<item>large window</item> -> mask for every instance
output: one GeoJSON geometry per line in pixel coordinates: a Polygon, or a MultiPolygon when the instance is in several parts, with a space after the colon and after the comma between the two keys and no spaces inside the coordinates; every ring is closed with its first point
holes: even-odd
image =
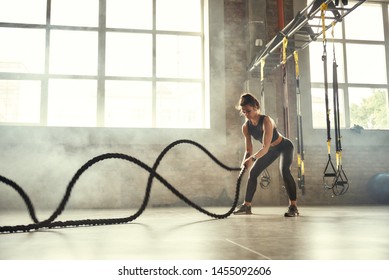
{"type": "Polygon", "coordinates": [[[134,127],[157,128],[209,128],[209,100],[207,74],[207,26],[206,0],[21,0],[0,0],[0,120],[1,125],[23,125],[85,127],[134,127]]]}
{"type": "MultiPolygon", "coordinates": [[[[368,1],[363,4],[347,15],[342,23],[336,23],[333,36],[330,29],[326,32],[327,46],[329,93],[330,107],[332,111],[332,90],[334,49],[337,66],[339,88],[340,119],[342,127],[351,127],[358,125],[368,129],[389,129],[388,81],[389,57],[389,39],[387,35],[389,31],[388,4],[372,1],[368,1]]],[[[311,95],[313,128],[326,128],[326,116],[324,94],[324,69],[322,59],[324,47],[321,39],[317,42],[311,43],[309,47],[310,55],[311,95]]]]}

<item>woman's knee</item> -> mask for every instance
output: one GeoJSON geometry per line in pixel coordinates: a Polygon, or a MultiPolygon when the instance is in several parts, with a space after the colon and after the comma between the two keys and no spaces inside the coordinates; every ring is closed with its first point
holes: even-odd
{"type": "Polygon", "coordinates": [[[251,171],[250,169],[248,177],[249,181],[251,179],[256,180],[257,176],[258,178],[259,176],[262,171],[261,169],[257,168],[251,168],[251,171]]]}

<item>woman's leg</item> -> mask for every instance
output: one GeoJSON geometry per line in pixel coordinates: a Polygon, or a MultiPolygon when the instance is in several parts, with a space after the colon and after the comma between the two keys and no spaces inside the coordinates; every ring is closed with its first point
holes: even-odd
{"type": "Polygon", "coordinates": [[[296,189],[296,184],[290,169],[293,161],[294,149],[293,144],[289,139],[285,139],[281,144],[282,145],[281,149],[280,164],[280,172],[282,176],[288,196],[291,202],[295,202],[297,198],[296,189]]]}
{"type": "Polygon", "coordinates": [[[268,153],[259,159],[256,160],[253,165],[249,173],[248,181],[247,183],[245,199],[245,203],[250,204],[256,191],[257,187],[257,183],[259,175],[272,163],[279,157],[280,153],[275,149],[271,148],[272,149],[269,149],[268,153]]]}
{"type": "Polygon", "coordinates": [[[293,217],[299,214],[297,207],[297,201],[296,184],[290,170],[293,159],[293,149],[294,151],[293,143],[289,139],[285,139],[280,145],[281,156],[280,157],[280,171],[284,181],[285,186],[290,202],[288,209],[284,216],[287,217],[293,217]]]}
{"type": "Polygon", "coordinates": [[[264,156],[256,160],[250,170],[248,179],[247,183],[245,199],[244,203],[234,211],[235,215],[247,214],[251,214],[251,203],[254,195],[257,188],[257,180],[259,176],[280,154],[277,150],[271,148],[264,156]]]}

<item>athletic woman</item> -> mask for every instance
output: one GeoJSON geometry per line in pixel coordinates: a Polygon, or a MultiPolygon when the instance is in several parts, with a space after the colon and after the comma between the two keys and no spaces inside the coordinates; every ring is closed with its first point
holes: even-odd
{"type": "Polygon", "coordinates": [[[237,108],[245,118],[246,120],[242,127],[242,131],[245,142],[245,153],[242,165],[249,169],[249,174],[247,183],[245,199],[244,203],[235,210],[234,214],[252,214],[251,209],[251,203],[257,187],[257,180],[260,174],[272,163],[278,158],[280,158],[279,162],[280,170],[289,199],[289,206],[287,212],[283,215],[286,217],[293,217],[299,215],[296,203],[296,184],[290,170],[293,159],[294,151],[293,143],[287,138],[281,135],[277,129],[274,121],[271,117],[261,114],[259,101],[251,94],[245,92],[240,98],[237,108]],[[253,152],[253,147],[252,138],[261,142],[263,146],[257,151],[253,152]]]}

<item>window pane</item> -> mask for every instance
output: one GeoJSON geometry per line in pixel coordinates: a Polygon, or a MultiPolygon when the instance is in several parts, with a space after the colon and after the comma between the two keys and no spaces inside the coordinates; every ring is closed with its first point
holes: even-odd
{"type": "Polygon", "coordinates": [[[122,76],[145,77],[151,77],[152,73],[152,36],[148,34],[120,33],[108,32],[106,38],[106,74],[109,76],[122,76]]]}
{"type": "Polygon", "coordinates": [[[110,28],[118,28],[141,29],[152,29],[152,16],[153,18],[152,0],[141,0],[143,1],[135,0],[107,0],[107,4],[106,26],[110,28]]]}
{"type": "Polygon", "coordinates": [[[383,41],[384,39],[383,19],[382,14],[382,9],[380,4],[372,4],[364,3],[349,14],[345,18],[345,27],[346,39],[372,40],[376,40],[383,41]]]}
{"type": "Polygon", "coordinates": [[[50,74],[68,74],[91,75],[97,75],[97,63],[98,59],[97,48],[98,50],[97,32],[85,31],[75,31],[56,30],[51,31],[50,62],[50,74]]]}
{"type": "Polygon", "coordinates": [[[47,0],[0,0],[0,22],[24,23],[31,24],[46,24],[46,4],[47,0]]]}
{"type": "Polygon", "coordinates": [[[45,31],[38,29],[5,28],[0,28],[0,36],[1,40],[0,47],[0,72],[10,72],[33,73],[43,73],[44,69],[45,53],[45,31]]]}
{"type": "Polygon", "coordinates": [[[157,35],[157,77],[182,78],[202,78],[202,57],[201,38],[198,36],[163,35],[162,35],[157,35]]]}
{"type": "Polygon", "coordinates": [[[191,83],[157,82],[157,127],[169,128],[173,127],[180,128],[199,128],[203,126],[204,114],[202,87],[200,83],[191,83]]]}
{"type": "MultiPolygon", "coordinates": [[[[312,114],[313,128],[327,128],[326,118],[327,118],[325,102],[325,93],[324,88],[311,88],[312,106],[312,114]]],[[[340,125],[341,127],[345,127],[345,114],[344,110],[345,106],[344,99],[344,94],[342,89],[339,89],[338,93],[339,99],[339,107],[340,113],[339,111],[340,125]]],[[[330,117],[331,129],[333,129],[335,125],[334,120],[333,93],[333,89],[329,87],[328,94],[329,107],[330,113],[330,117]]]]}
{"type": "Polygon", "coordinates": [[[48,126],[63,126],[86,127],[92,127],[96,126],[97,89],[97,85],[95,80],[84,80],[52,79],[49,82],[48,105],[48,126]]]}
{"type": "Polygon", "coordinates": [[[201,32],[201,0],[156,0],[156,20],[157,30],[187,31],[197,32],[201,32]]]}
{"type": "Polygon", "coordinates": [[[121,81],[106,81],[105,88],[106,93],[105,98],[105,126],[110,127],[152,127],[152,82],[121,81]]]}
{"type": "Polygon", "coordinates": [[[51,0],[51,24],[56,25],[77,26],[94,27],[98,27],[99,9],[99,0],[51,0]]]}
{"type": "Polygon", "coordinates": [[[346,44],[347,53],[348,79],[350,83],[382,84],[386,84],[387,80],[386,76],[385,47],[382,45],[374,45],[352,44],[346,44]],[[368,57],[365,55],[368,54],[368,57]]]}
{"type": "Polygon", "coordinates": [[[351,125],[359,125],[365,128],[370,129],[385,129],[389,128],[388,121],[389,116],[388,113],[388,93],[386,89],[358,88],[350,88],[349,91],[350,107],[350,111],[351,125]]]}
{"type": "MultiPolygon", "coordinates": [[[[312,42],[309,47],[310,63],[310,68],[311,82],[324,83],[324,64],[322,59],[323,55],[323,43],[312,42]]],[[[345,81],[344,74],[344,63],[342,45],[337,43],[335,45],[335,53],[337,65],[338,81],[341,83],[345,81]]],[[[333,52],[334,46],[332,43],[328,43],[326,47],[327,53],[327,68],[328,82],[332,84],[333,78],[333,52]]]]}
{"type": "Polygon", "coordinates": [[[14,80],[22,78],[19,73],[39,74],[40,81],[0,80],[0,122],[17,123],[44,124],[51,126],[96,126],[99,116],[104,117],[104,125],[110,127],[174,127],[193,128],[204,127],[207,122],[205,110],[209,111],[209,104],[205,100],[204,85],[203,4],[203,0],[80,0],[0,0],[0,23],[26,23],[28,28],[16,28],[0,27],[0,72],[9,73],[14,80]],[[99,41],[106,38],[102,77],[105,81],[104,96],[97,96],[97,78],[99,63],[99,41]],[[107,31],[99,29],[99,18],[105,15],[107,31]],[[48,82],[47,96],[42,97],[41,82],[48,82]],[[106,8],[106,15],[101,14],[101,2],[106,8]],[[177,109],[173,107],[190,107],[184,109],[178,108],[179,118],[175,118],[177,109]],[[50,2],[50,10],[48,15],[46,4],[50,2]],[[105,32],[104,37],[99,37],[99,32],[105,32]]]}
{"type": "Polygon", "coordinates": [[[40,123],[40,105],[41,85],[41,81],[9,80],[0,80],[0,122],[19,123],[40,123]]]}

